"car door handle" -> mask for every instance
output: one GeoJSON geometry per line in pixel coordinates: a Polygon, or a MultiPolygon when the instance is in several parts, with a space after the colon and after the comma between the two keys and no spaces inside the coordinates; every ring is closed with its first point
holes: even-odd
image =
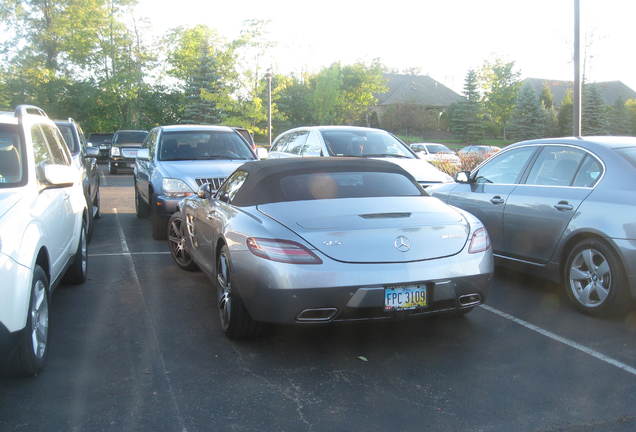
{"type": "Polygon", "coordinates": [[[561,201],[555,205],[554,204],[554,208],[560,211],[569,211],[573,210],[573,206],[566,201],[561,201]]]}
{"type": "Polygon", "coordinates": [[[490,200],[491,203],[497,205],[502,204],[506,201],[504,199],[497,195],[497,196],[492,197],[490,200]]]}

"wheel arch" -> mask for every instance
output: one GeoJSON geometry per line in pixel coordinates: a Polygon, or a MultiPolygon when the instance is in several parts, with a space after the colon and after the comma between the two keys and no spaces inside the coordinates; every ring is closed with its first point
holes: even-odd
{"type": "MultiPolygon", "coordinates": [[[[35,265],[39,265],[44,271],[46,275],[50,286],[51,280],[51,274],[50,259],[48,250],[45,246],[41,246],[36,256],[35,265]]],[[[47,287],[48,290],[51,287],[47,287]]]]}
{"type": "Polygon", "coordinates": [[[562,246],[558,255],[559,260],[558,264],[559,274],[559,278],[564,284],[564,272],[567,258],[569,253],[575,246],[579,242],[590,239],[597,240],[606,245],[619,259],[623,272],[625,268],[622,255],[616,246],[612,241],[598,232],[592,231],[579,231],[581,232],[574,233],[564,241],[562,246]]]}

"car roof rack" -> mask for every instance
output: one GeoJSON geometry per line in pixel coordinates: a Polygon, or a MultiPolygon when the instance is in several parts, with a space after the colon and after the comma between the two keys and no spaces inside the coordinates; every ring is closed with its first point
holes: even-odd
{"type": "Polygon", "coordinates": [[[18,105],[15,109],[15,116],[20,118],[27,114],[33,114],[41,116],[48,118],[48,116],[45,111],[38,107],[33,105],[21,104],[23,105],[18,105]]]}

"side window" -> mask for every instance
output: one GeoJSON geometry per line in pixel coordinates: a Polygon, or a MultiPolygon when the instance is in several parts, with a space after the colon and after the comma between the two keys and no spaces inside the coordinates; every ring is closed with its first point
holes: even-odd
{"type": "Polygon", "coordinates": [[[144,143],[143,143],[142,147],[147,148],[148,148],[150,157],[152,159],[154,159],[154,157],[156,141],[158,133],[158,129],[152,129],[145,139],[144,143]]]}
{"type": "Polygon", "coordinates": [[[309,135],[309,131],[304,131],[302,132],[296,132],[286,147],[286,152],[292,154],[296,155],[300,155],[309,135]]]}
{"type": "Polygon", "coordinates": [[[592,187],[600,177],[602,173],[602,166],[593,156],[587,155],[573,182],[573,186],[584,187],[592,187]]]}
{"type": "Polygon", "coordinates": [[[584,152],[574,148],[562,146],[546,146],[541,151],[538,157],[535,161],[525,183],[531,185],[562,186],[570,186],[581,162],[585,156],[584,152]]]}
{"type": "Polygon", "coordinates": [[[271,152],[272,151],[279,152],[284,152],[285,150],[286,145],[289,140],[289,138],[294,134],[285,134],[277,139],[275,143],[272,146],[271,152]]]}
{"type": "Polygon", "coordinates": [[[87,142],[83,131],[79,124],[76,124],[77,129],[80,141],[80,145],[82,150],[83,150],[86,148],[87,142]]]}
{"type": "Polygon", "coordinates": [[[68,157],[61,137],[59,137],[59,131],[55,130],[47,125],[34,125],[31,129],[31,134],[34,151],[35,165],[46,164],[55,164],[70,165],[70,161],[68,157]]]}
{"type": "Polygon", "coordinates": [[[479,169],[475,178],[477,183],[510,184],[516,184],[525,166],[529,159],[535,151],[536,147],[525,147],[517,149],[509,150],[491,160],[479,169]]]}
{"type": "Polygon", "coordinates": [[[322,144],[318,138],[317,134],[310,134],[302,151],[303,156],[310,157],[317,157],[321,156],[322,144]]]}
{"type": "Polygon", "coordinates": [[[236,171],[224,184],[222,188],[218,192],[217,197],[221,196],[222,194],[227,193],[229,198],[229,202],[231,202],[236,194],[244,183],[247,178],[248,173],[244,171],[236,171]]]}

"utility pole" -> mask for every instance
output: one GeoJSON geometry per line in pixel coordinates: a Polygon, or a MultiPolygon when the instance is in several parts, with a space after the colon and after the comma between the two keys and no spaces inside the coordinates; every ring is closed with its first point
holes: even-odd
{"type": "Polygon", "coordinates": [[[268,82],[268,140],[268,149],[270,149],[272,144],[272,75],[271,68],[269,68],[265,76],[268,82]]]}
{"type": "Polygon", "coordinates": [[[577,137],[581,136],[581,114],[582,88],[581,81],[580,58],[580,0],[574,0],[574,71],[573,94],[573,135],[577,137]]]}

